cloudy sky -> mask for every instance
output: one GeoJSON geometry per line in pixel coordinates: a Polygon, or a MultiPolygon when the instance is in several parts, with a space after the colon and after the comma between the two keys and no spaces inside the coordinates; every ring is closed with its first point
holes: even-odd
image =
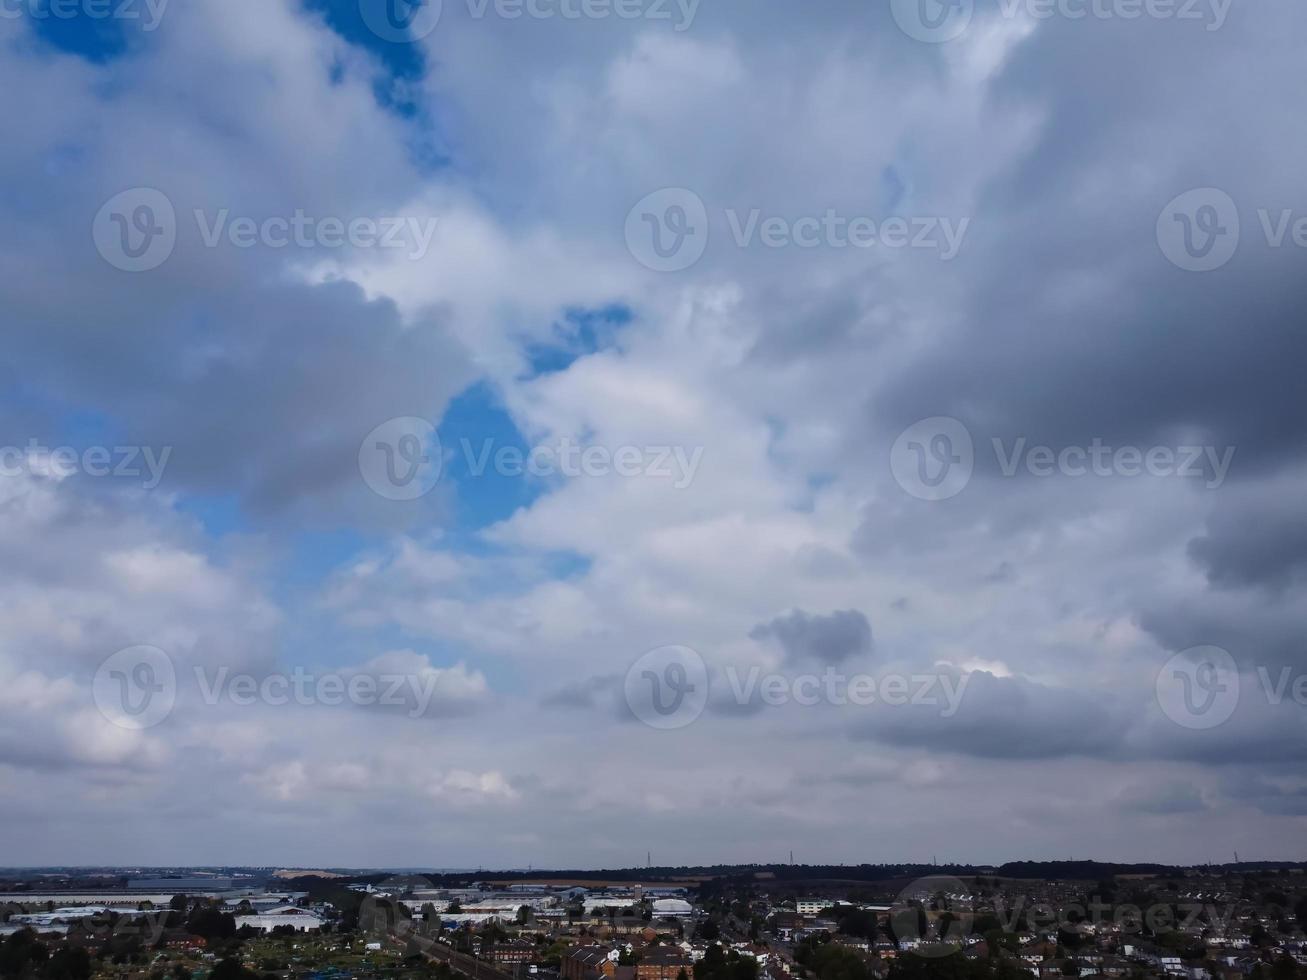
{"type": "Polygon", "coordinates": [[[1307,236],[1301,77],[1307,8],[1296,0],[450,0],[413,9],[392,0],[6,0],[1,4],[0,367],[0,864],[214,862],[316,866],[607,866],[765,860],[859,861],[1087,858],[1178,861],[1299,858],[1307,824],[1307,534],[1302,315],[1307,236]]]}

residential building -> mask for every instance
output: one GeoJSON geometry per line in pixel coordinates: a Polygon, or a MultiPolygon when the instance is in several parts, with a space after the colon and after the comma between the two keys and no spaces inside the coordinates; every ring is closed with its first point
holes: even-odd
{"type": "Polygon", "coordinates": [[[596,945],[574,947],[562,959],[560,966],[560,974],[563,980],[593,980],[600,977],[612,978],[615,974],[619,954],[617,949],[609,946],[596,945]]]}
{"type": "Polygon", "coordinates": [[[676,980],[683,970],[687,976],[692,976],[693,964],[687,955],[677,947],[663,946],[655,946],[642,950],[636,964],[636,980],[676,980]]]}

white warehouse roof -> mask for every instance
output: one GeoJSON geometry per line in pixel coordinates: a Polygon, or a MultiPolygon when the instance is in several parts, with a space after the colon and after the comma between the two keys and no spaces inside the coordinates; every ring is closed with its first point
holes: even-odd
{"type": "Polygon", "coordinates": [[[654,916],[681,915],[689,915],[694,910],[690,903],[680,899],[669,898],[654,901],[652,907],[654,916]]]}

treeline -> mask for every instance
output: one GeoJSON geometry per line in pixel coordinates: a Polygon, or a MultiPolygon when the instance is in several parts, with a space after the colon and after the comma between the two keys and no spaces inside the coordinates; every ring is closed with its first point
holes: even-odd
{"type": "MultiPolygon", "coordinates": [[[[1020,879],[1096,880],[1121,875],[1181,875],[1190,868],[1153,863],[1117,863],[1086,860],[1060,861],[1014,861],[997,867],[950,863],[928,863],[811,865],[775,864],[680,866],[591,870],[563,869],[516,872],[486,872],[422,875],[422,879],[438,887],[452,887],[482,880],[532,880],[565,879],[579,881],[651,882],[658,881],[676,882],[694,878],[752,880],[760,875],[782,882],[825,881],[860,881],[875,882],[935,875],[962,877],[987,876],[1020,879]]],[[[1237,864],[1199,866],[1199,870],[1254,873],[1282,869],[1307,869],[1307,862],[1244,862],[1237,864]]],[[[338,886],[346,881],[381,881],[390,876],[373,875],[334,880],[338,886]]],[[[293,879],[293,887],[307,890],[310,879],[293,879]]]]}
{"type": "Polygon", "coordinates": [[[52,951],[29,930],[21,930],[4,938],[0,943],[0,977],[22,980],[88,980],[92,972],[91,957],[84,948],[65,947],[52,951]]]}

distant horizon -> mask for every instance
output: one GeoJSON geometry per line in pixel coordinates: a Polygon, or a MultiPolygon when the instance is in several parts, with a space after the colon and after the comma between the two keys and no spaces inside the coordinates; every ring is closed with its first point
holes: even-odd
{"type": "Polygon", "coordinates": [[[545,875],[577,872],[589,874],[612,872],[635,874],[642,872],[689,872],[722,869],[774,868],[821,869],[868,867],[877,868],[927,868],[996,869],[1019,864],[1050,865],[1090,864],[1111,867],[1156,867],[1172,869],[1228,868],[1267,865],[1307,868],[1307,859],[1243,859],[1239,861],[1178,863],[1151,861],[1123,861],[1088,858],[1039,859],[1020,858],[1000,862],[914,861],[809,863],[799,862],[755,862],[708,864],[607,866],[585,867],[491,867],[357,866],[277,864],[74,864],[0,865],[0,872],[55,870],[80,871],[190,871],[229,870],[329,872],[349,876],[389,873],[398,874],[485,875],[545,875]]]}

